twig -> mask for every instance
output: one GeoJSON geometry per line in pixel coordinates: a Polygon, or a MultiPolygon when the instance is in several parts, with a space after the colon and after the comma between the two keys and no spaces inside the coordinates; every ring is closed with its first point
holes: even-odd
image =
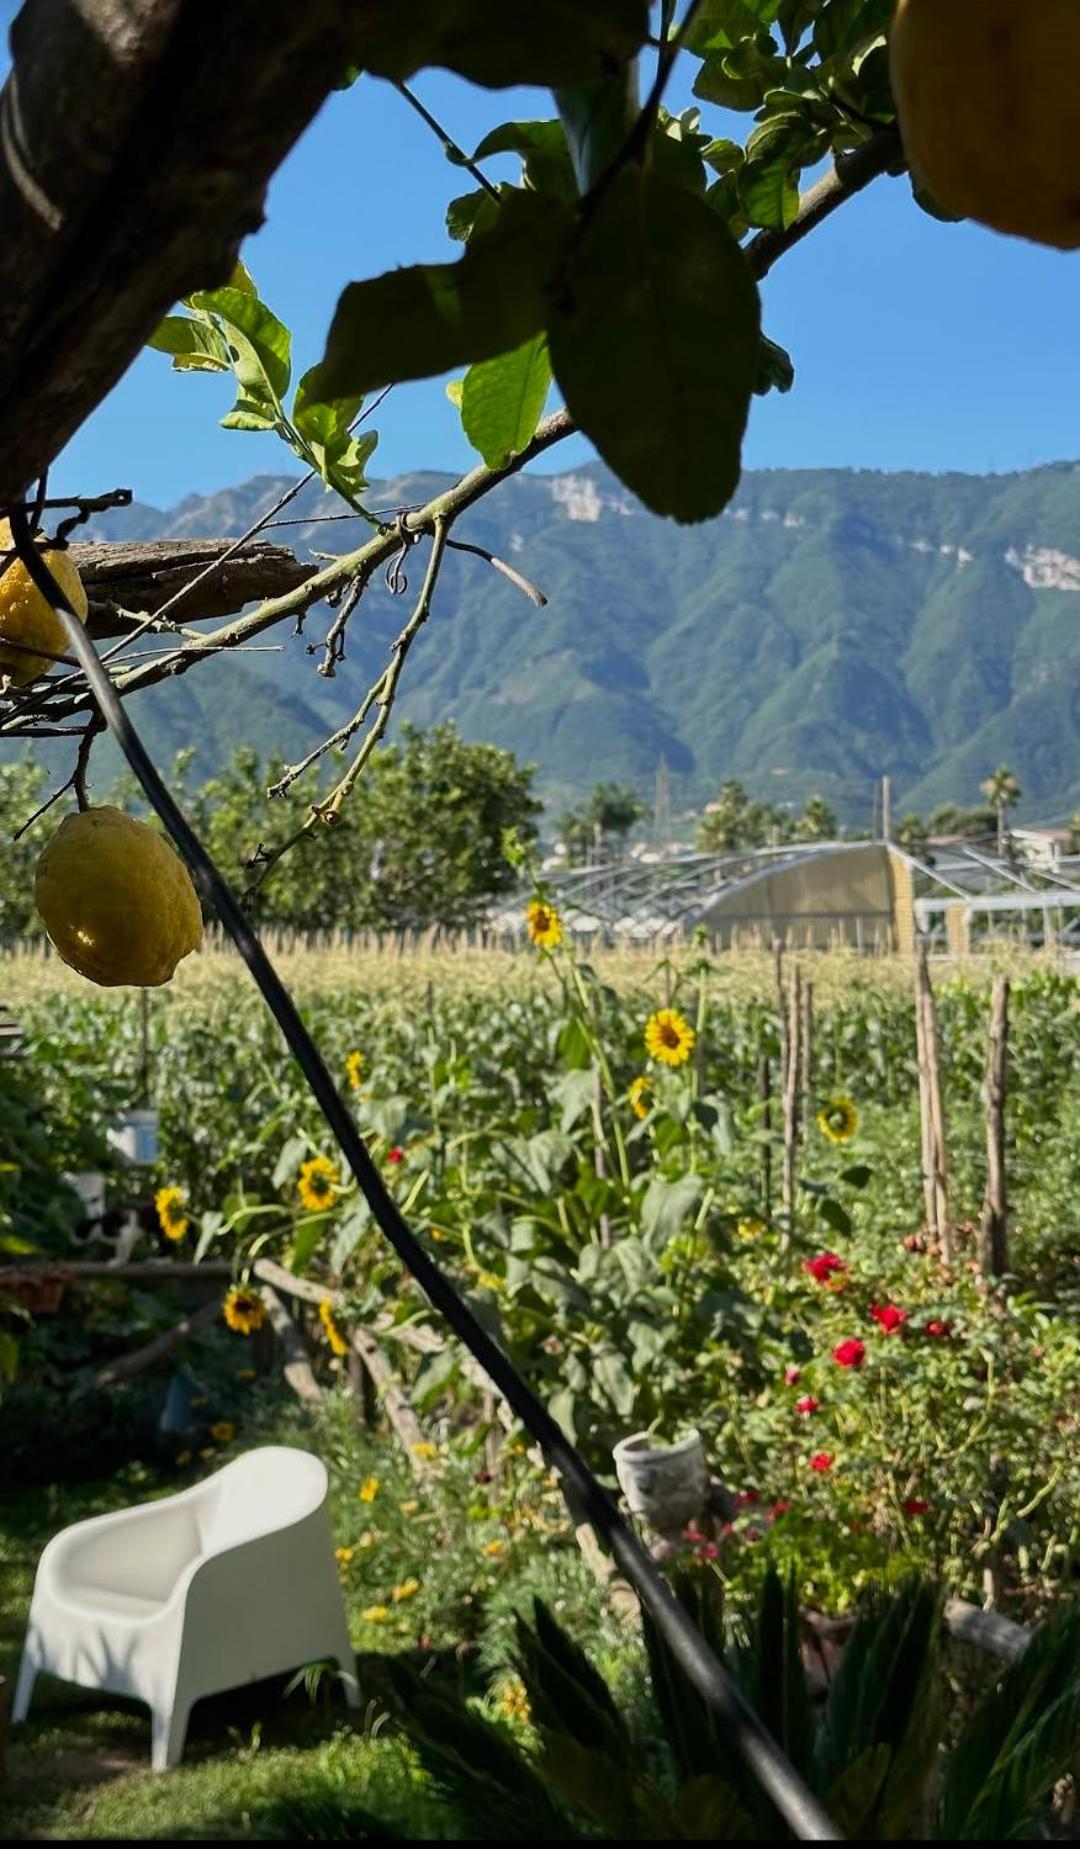
{"type": "Polygon", "coordinates": [[[477,543],[448,539],[447,544],[451,549],[471,553],[481,558],[508,579],[528,597],[532,603],[538,607],[545,607],[549,599],[534,584],[502,559],[477,543]]]}
{"type": "Polygon", "coordinates": [[[249,865],[261,867],[261,873],[249,890],[249,895],[259,889],[272,867],[320,820],[331,826],[340,818],[340,811],[387,728],[403,668],[413,641],[430,613],[432,599],[447,545],[448,519],[437,516],[423,585],[412,615],[392,646],[390,660],[379,679],[370,687],[358,709],[343,727],[299,765],[288,767],[268,795],[282,797],[300,774],[335,744],[343,744],[362,727],[373,707],[377,708],[375,721],[344,776],[325,800],[313,805],[308,818],[292,836],[273,849],[259,848],[249,865]]]}
{"type": "Polygon", "coordinates": [[[155,1365],[191,1336],[210,1326],[221,1313],[220,1300],[216,1297],[170,1329],[163,1332],[136,1350],[106,1365],[95,1377],[94,1384],[100,1390],[132,1377],[155,1365]]]}
{"type": "Polygon", "coordinates": [[[78,749],[75,768],[72,775],[71,783],[79,810],[83,811],[90,807],[86,787],[86,780],[90,753],[95,737],[104,727],[104,722],[96,715],[87,725],[78,749]]]}
{"type": "Polygon", "coordinates": [[[422,102],[403,81],[396,81],[394,87],[439,139],[448,158],[453,164],[464,168],[493,199],[499,201],[498,189],[474,161],[469,158],[422,102]]]}

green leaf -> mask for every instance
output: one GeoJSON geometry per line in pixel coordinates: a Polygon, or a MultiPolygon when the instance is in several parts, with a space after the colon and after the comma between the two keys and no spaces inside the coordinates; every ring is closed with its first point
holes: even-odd
{"type": "Polygon", "coordinates": [[[607,1350],[595,1355],[593,1362],[593,1377],[619,1417],[628,1418],[633,1410],[637,1395],[636,1385],[624,1356],[616,1350],[607,1350]]]}
{"type": "Polygon", "coordinates": [[[19,1359],[19,1345],[17,1339],[8,1331],[0,1331],[0,1377],[6,1384],[10,1384],[16,1379],[19,1359]]]}
{"type": "Polygon", "coordinates": [[[820,1201],[819,1211],[822,1217],[834,1230],[845,1236],[851,1235],[852,1230],[852,1223],[849,1215],[840,1203],[832,1198],[828,1197],[820,1201]]]}
{"type": "Polygon", "coordinates": [[[226,337],[233,350],[232,365],[241,388],[242,399],[259,406],[272,406],[280,413],[291,375],[289,330],[258,298],[231,284],[215,291],[203,292],[190,297],[191,304],[197,311],[212,315],[224,325],[226,337]]]}
{"type": "Polygon", "coordinates": [[[522,157],[524,179],[533,189],[574,202],[578,196],[578,187],[563,122],[557,119],[508,121],[490,132],[477,146],[473,158],[478,161],[499,153],[517,153],[522,157]]]}
{"type": "Polygon", "coordinates": [[[499,204],[485,188],[479,188],[474,191],[451,200],[447,208],[445,222],[449,237],[465,243],[477,231],[491,229],[498,219],[499,204]]]}
{"type": "Polygon", "coordinates": [[[787,351],[762,334],[760,344],[757,370],[754,387],[755,395],[765,395],[773,389],[786,394],[794,384],[795,372],[794,365],[787,351]]]}
{"type": "Polygon", "coordinates": [[[318,394],[326,399],[364,393],[391,383],[430,376],[510,351],[537,333],[543,326],[548,286],[573,222],[565,205],[533,193],[515,192],[508,197],[491,229],[476,233],[457,263],[401,268],[365,282],[349,284],[338,301],[317,383],[318,394]]]}
{"type": "Polygon", "coordinates": [[[360,66],[373,74],[401,81],[427,65],[443,66],[482,86],[585,84],[603,79],[613,66],[632,58],[648,33],[648,0],[591,0],[586,8],[577,0],[502,0],[495,6],[488,0],[410,0],[408,7],[388,10],[374,22],[361,17],[353,49],[360,66]]]}
{"type": "Polygon", "coordinates": [[[842,1170],[841,1180],[847,1184],[858,1189],[866,1188],[873,1175],[873,1170],[865,1164],[857,1164],[842,1170]]]}
{"type": "Polygon", "coordinates": [[[544,407],[551,381],[551,368],[545,335],[541,332],[510,353],[472,365],[463,381],[461,415],[464,432],[490,468],[501,468],[531,440],[544,407]]]}
{"type": "Polygon", "coordinates": [[[330,1250],[330,1265],[335,1273],[341,1274],[349,1257],[371,1224],[371,1213],[366,1201],[360,1200],[336,1230],[330,1250]]]}
{"type": "Polygon", "coordinates": [[[567,264],[548,328],[553,368],[570,410],[605,460],[652,511],[684,521],[704,520],[722,511],[738,485],[743,435],[758,362],[760,311],[756,287],[737,243],[705,201],[657,175],[636,170],[623,172],[608,186],[567,264]]]}
{"type": "Polygon", "coordinates": [[[363,395],[350,394],[328,401],[317,395],[319,368],[313,367],[304,373],[298,383],[293,401],[292,420],[294,426],[304,439],[328,448],[336,444],[343,444],[349,428],[363,405],[363,395]]]}
{"type": "Polygon", "coordinates": [[[326,1232],[331,1216],[329,1212],[321,1212],[299,1220],[296,1225],[288,1268],[296,1275],[302,1274],[326,1232]]]}
{"type": "Polygon", "coordinates": [[[704,1185],[700,1176],[687,1174],[671,1182],[659,1175],[653,1175],[642,1202],[641,1217],[644,1233],[658,1245],[664,1244],[681,1229],[685,1221],[693,1212],[700,1200],[704,1185]]]}
{"type": "Polygon", "coordinates": [[[150,348],[172,355],[174,370],[229,371],[231,366],[227,344],[218,329],[209,322],[188,316],[170,315],[162,320],[147,342],[150,348]]]}
{"type": "Polygon", "coordinates": [[[554,1101],[561,1105],[560,1131],[568,1133],[590,1109],[597,1096],[597,1070],[591,1065],[583,1069],[573,1069],[561,1076],[551,1087],[551,1094],[554,1101]]]}

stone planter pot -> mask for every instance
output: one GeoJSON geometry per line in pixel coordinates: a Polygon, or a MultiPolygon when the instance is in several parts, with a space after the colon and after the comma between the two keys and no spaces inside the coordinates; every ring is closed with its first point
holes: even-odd
{"type": "Polygon", "coordinates": [[[621,1441],[613,1450],[617,1478],[632,1513],[664,1537],[679,1537],[688,1523],[701,1519],[710,1493],[702,1436],[695,1429],[674,1446],[657,1446],[648,1432],[634,1434],[621,1441]]]}

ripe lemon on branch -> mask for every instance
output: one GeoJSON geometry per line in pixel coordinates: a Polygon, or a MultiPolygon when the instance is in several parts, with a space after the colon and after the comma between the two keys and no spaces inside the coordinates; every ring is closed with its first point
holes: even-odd
{"type": "Polygon", "coordinates": [[[1080,65],[1080,4],[1075,0],[898,0],[890,41],[891,76],[906,154],[915,177],[938,206],[957,217],[969,217],[994,229],[1064,249],[1080,247],[1080,114],[1077,107],[1077,72],[1080,65]]]}
{"type": "Polygon", "coordinates": [[[59,956],[89,980],[104,986],[158,986],[170,980],[179,961],[201,943],[203,930],[199,901],[187,869],[167,840],[114,806],[100,806],[68,816],[40,855],[36,871],[36,905],[59,956]]]}
{"type": "MultiPolygon", "coordinates": [[[[67,645],[63,623],[31,579],[22,561],[15,557],[0,576],[0,671],[20,687],[52,667],[52,657],[65,653],[67,645]],[[5,643],[19,644],[9,648],[5,643]]],[[[89,603],[77,569],[70,556],[62,550],[48,549],[43,554],[46,565],[82,622],[86,620],[89,603]]],[[[0,522],[0,555],[10,552],[13,546],[10,522],[3,518],[0,522]]]]}

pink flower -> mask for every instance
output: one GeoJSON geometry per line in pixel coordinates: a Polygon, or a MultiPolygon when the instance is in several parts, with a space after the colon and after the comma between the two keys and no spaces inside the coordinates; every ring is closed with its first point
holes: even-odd
{"type": "Polygon", "coordinates": [[[823,1252],[812,1259],[804,1260],[802,1268],[812,1276],[817,1283],[825,1285],[832,1274],[846,1272],[848,1268],[833,1252],[823,1252]]]}
{"type": "Polygon", "coordinates": [[[845,1368],[858,1368],[864,1363],[866,1351],[863,1342],[853,1337],[838,1344],[833,1351],[833,1359],[838,1366],[845,1368]]]}
{"type": "Polygon", "coordinates": [[[882,1306],[876,1304],[871,1307],[871,1316],[882,1328],[886,1334],[890,1334],[901,1328],[908,1319],[908,1312],[893,1304],[882,1306]]]}
{"type": "Polygon", "coordinates": [[[790,1365],[785,1369],[784,1378],[786,1386],[793,1386],[798,1383],[801,1376],[801,1371],[799,1367],[794,1365],[790,1365]]]}
{"type": "Polygon", "coordinates": [[[931,1321],[924,1326],[923,1333],[934,1338],[945,1338],[950,1335],[952,1328],[952,1323],[948,1321],[931,1321]]]}
{"type": "Polygon", "coordinates": [[[431,1650],[432,1646],[432,1639],[426,1634],[420,1636],[418,1646],[421,1651],[426,1652],[431,1650]]]}
{"type": "Polygon", "coordinates": [[[404,1161],[404,1150],[399,1146],[392,1146],[387,1153],[387,1160],[394,1165],[398,1165],[404,1161]]]}
{"type": "Polygon", "coordinates": [[[827,1473],[832,1469],[834,1461],[834,1455],[822,1452],[813,1456],[810,1460],[810,1467],[812,1471],[819,1473],[827,1473]]]}
{"type": "Polygon", "coordinates": [[[683,1538],[687,1541],[694,1544],[706,1542],[707,1537],[692,1522],[683,1531],[683,1538]]]}
{"type": "Polygon", "coordinates": [[[904,1513],[914,1517],[921,1516],[927,1513],[930,1506],[927,1501],[917,1498],[908,1498],[903,1504],[904,1513]]]}
{"type": "Polygon", "coordinates": [[[820,1401],[812,1395],[806,1395],[798,1400],[795,1404],[794,1409],[796,1413],[802,1416],[810,1416],[820,1409],[820,1401]]]}
{"type": "Polygon", "coordinates": [[[716,1560],[720,1555],[721,1549],[717,1543],[710,1541],[705,1541],[700,1544],[696,1550],[698,1558],[704,1561],[716,1560]]]}

